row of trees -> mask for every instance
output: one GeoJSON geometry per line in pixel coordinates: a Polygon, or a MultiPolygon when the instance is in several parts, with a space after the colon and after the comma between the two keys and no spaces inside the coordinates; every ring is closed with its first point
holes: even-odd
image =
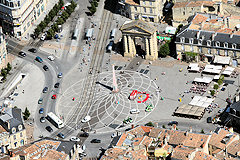
{"type": "Polygon", "coordinates": [[[89,9],[92,15],[95,13],[98,6],[98,4],[99,0],[94,0],[90,3],[91,5],[91,7],[89,9]]]}
{"type": "Polygon", "coordinates": [[[214,84],[213,89],[215,89],[215,90],[211,90],[210,93],[213,97],[214,96],[216,92],[217,91],[214,91],[219,89],[219,86],[223,84],[224,79],[224,75],[221,75],[218,81],[217,80],[217,84],[214,84]]]}
{"type": "Polygon", "coordinates": [[[71,1],[71,4],[67,6],[66,7],[62,13],[61,14],[56,21],[47,32],[47,39],[52,39],[54,37],[55,33],[55,32],[59,32],[59,28],[58,25],[61,25],[65,23],[66,21],[74,11],[77,5],[74,1],[71,1]]]}
{"type": "Polygon", "coordinates": [[[7,77],[7,74],[9,74],[12,68],[11,64],[9,63],[8,63],[6,68],[2,68],[1,71],[1,76],[3,77],[2,80],[5,81],[7,77]]]}
{"type": "Polygon", "coordinates": [[[34,33],[34,34],[37,38],[41,32],[42,33],[44,30],[48,25],[54,18],[59,12],[63,6],[64,4],[63,0],[59,0],[58,4],[55,4],[54,6],[49,13],[39,25],[35,28],[34,33]]]}

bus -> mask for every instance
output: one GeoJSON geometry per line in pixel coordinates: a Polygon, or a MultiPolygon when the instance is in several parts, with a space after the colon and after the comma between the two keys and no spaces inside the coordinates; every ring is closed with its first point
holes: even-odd
{"type": "Polygon", "coordinates": [[[59,128],[59,129],[64,127],[64,125],[63,121],[59,119],[60,118],[56,116],[53,112],[49,112],[47,115],[47,117],[48,121],[52,123],[55,127],[59,128]]]}
{"type": "Polygon", "coordinates": [[[77,29],[75,29],[73,35],[72,34],[72,39],[76,40],[78,38],[79,30],[77,29]]]}

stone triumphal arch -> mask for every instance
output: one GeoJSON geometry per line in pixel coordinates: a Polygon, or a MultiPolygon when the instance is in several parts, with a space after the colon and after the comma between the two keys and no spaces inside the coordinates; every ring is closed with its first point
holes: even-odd
{"type": "Polygon", "coordinates": [[[155,60],[158,58],[157,41],[156,33],[156,29],[154,26],[147,22],[140,20],[135,20],[131,21],[126,21],[122,26],[120,29],[122,32],[123,39],[124,45],[124,56],[127,57],[133,57],[137,54],[143,56],[145,59],[150,60],[155,60]]]}

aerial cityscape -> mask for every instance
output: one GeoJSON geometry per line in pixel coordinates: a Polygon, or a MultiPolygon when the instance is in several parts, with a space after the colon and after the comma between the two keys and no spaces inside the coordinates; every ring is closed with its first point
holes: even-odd
{"type": "Polygon", "coordinates": [[[240,64],[240,0],[33,0],[29,1],[17,0],[0,0],[0,156],[0,160],[151,160],[240,160],[240,70],[238,63],[240,64]]]}

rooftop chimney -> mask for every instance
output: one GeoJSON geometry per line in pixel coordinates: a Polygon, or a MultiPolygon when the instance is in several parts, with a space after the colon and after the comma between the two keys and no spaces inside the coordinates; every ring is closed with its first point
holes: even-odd
{"type": "Polygon", "coordinates": [[[197,39],[201,38],[200,37],[200,31],[198,31],[197,34],[197,39]]]}

